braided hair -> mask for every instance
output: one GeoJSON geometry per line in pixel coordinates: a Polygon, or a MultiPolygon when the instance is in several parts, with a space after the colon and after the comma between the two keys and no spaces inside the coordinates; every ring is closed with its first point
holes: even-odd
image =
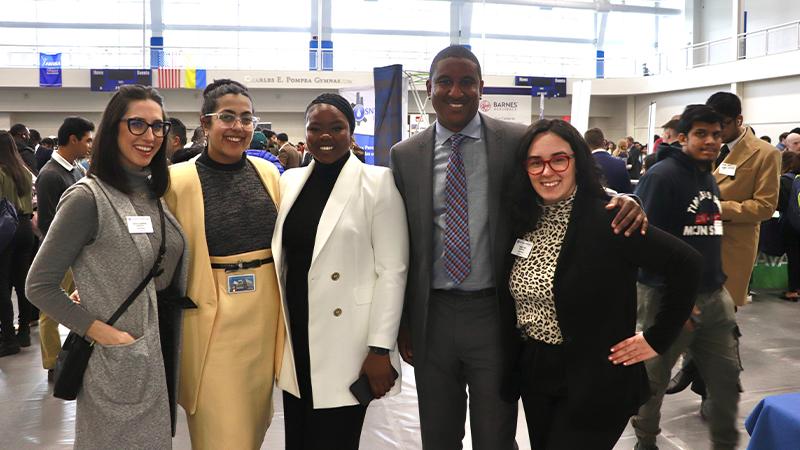
{"type": "Polygon", "coordinates": [[[333,106],[343,113],[347,119],[350,129],[350,135],[353,135],[355,128],[355,116],[351,104],[343,96],[333,93],[323,93],[316,97],[308,106],[306,110],[306,120],[307,120],[310,112],[315,105],[322,104],[327,104],[333,106]]]}

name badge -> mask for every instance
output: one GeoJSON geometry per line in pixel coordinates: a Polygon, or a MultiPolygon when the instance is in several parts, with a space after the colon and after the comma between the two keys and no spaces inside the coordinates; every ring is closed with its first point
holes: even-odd
{"type": "Polygon", "coordinates": [[[255,292],[256,288],[256,284],[255,275],[252,274],[248,275],[244,275],[228,276],[228,293],[233,294],[251,292],[255,292]]]}
{"type": "Polygon", "coordinates": [[[531,252],[534,243],[521,239],[517,239],[515,244],[512,249],[511,253],[516,256],[527,259],[531,252]]]}
{"type": "Polygon", "coordinates": [[[722,162],[719,169],[719,173],[720,173],[727,176],[734,176],[735,174],[736,168],[737,166],[733,164],[723,163],[722,162]]]}
{"type": "Polygon", "coordinates": [[[154,232],[150,216],[126,216],[129,233],[133,234],[152,233],[154,232]]]}

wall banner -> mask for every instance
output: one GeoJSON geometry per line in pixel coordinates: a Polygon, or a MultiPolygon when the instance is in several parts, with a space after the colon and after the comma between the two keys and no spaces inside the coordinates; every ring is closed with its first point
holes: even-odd
{"type": "Polygon", "coordinates": [[[485,87],[479,105],[480,112],[495,119],[528,125],[531,123],[532,104],[531,88],[509,87],[504,88],[492,87],[485,87]]]}
{"type": "Polygon", "coordinates": [[[40,87],[62,87],[61,53],[49,54],[39,53],[40,69],[40,87]]]}
{"type": "Polygon", "coordinates": [[[375,114],[375,90],[373,85],[350,87],[344,87],[339,89],[339,94],[345,98],[350,103],[353,108],[356,121],[356,126],[354,131],[354,135],[356,142],[365,152],[365,162],[368,164],[374,164],[374,136],[375,114]]]}

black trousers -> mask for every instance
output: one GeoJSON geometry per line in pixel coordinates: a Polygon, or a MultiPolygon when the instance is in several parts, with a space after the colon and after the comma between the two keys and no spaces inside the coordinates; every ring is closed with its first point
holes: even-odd
{"type": "Polygon", "coordinates": [[[788,221],[786,222],[781,230],[781,238],[785,245],[787,257],[788,281],[788,292],[797,292],[800,287],[800,235],[788,221]]]}
{"type": "Polygon", "coordinates": [[[314,409],[311,398],[298,399],[290,393],[284,392],[283,397],[285,420],[285,441],[287,450],[315,450],[319,449],[340,450],[355,450],[359,448],[361,433],[367,408],[359,405],[325,409],[314,409]]]}
{"type": "Polygon", "coordinates": [[[319,449],[342,450],[358,450],[364,420],[367,408],[359,405],[322,409],[313,409],[313,393],[310,376],[310,362],[307,326],[294,326],[290,327],[294,347],[295,364],[301,398],[285,392],[283,393],[285,432],[285,450],[315,450],[319,449]]]}
{"type": "Polygon", "coordinates": [[[551,345],[529,338],[525,344],[520,365],[521,375],[521,393],[532,450],[590,449],[597,450],[612,450],[627,425],[629,417],[621,416],[614,421],[615,425],[602,429],[593,429],[581,426],[569,417],[567,409],[567,391],[565,361],[562,347],[558,345],[551,345]]]}
{"type": "Polygon", "coordinates": [[[19,215],[19,224],[12,240],[9,244],[0,254],[0,324],[3,340],[9,342],[16,341],[13,322],[13,304],[11,298],[11,289],[15,289],[18,297],[19,317],[19,333],[29,333],[29,323],[31,319],[31,312],[30,305],[25,294],[25,283],[31,263],[31,256],[33,248],[34,236],[30,216],[24,215],[19,215]]]}

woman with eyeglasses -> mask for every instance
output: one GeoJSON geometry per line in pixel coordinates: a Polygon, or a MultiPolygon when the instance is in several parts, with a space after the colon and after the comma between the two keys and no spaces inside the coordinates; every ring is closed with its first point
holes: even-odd
{"type": "Polygon", "coordinates": [[[187,162],[171,166],[172,184],[165,198],[187,234],[191,256],[188,279],[188,296],[197,303],[198,309],[185,311],[181,376],[178,401],[186,411],[193,449],[259,449],[272,419],[272,392],[276,361],[281,359],[274,349],[283,347],[283,330],[277,281],[272,259],[271,242],[277,214],[279,173],[274,165],[262,159],[245,155],[258,121],[248,89],[238,82],[224,79],[214,81],[204,91],[201,119],[207,145],[200,155],[187,162]]]}
{"type": "Polygon", "coordinates": [[[647,374],[642,362],[669,348],[689,316],[702,278],[703,260],[699,253],[680,240],[654,227],[649,227],[646,234],[618,235],[602,224],[611,222],[616,212],[605,209],[609,199],[602,185],[602,172],[592,156],[589,146],[570,124],[562,120],[539,120],[530,126],[521,140],[515,158],[519,165],[512,180],[509,198],[517,242],[513,251],[509,287],[517,308],[517,327],[524,341],[519,361],[520,387],[532,449],[592,448],[600,450],[613,448],[629,419],[650,396],[647,374]],[[654,325],[641,333],[636,333],[637,307],[636,279],[639,267],[664,275],[664,299],[654,325]]]}
{"type": "Polygon", "coordinates": [[[93,146],[93,160],[87,176],[68,189],[62,197],[53,221],[32,266],[27,283],[29,300],[58,322],[95,344],[77,399],[76,414],[75,449],[137,448],[170,449],[172,443],[171,416],[168,387],[177,380],[176,367],[166,368],[162,351],[162,334],[176,333],[173,351],[180,350],[180,319],[169,330],[159,329],[160,306],[156,292],[175,290],[181,296],[185,290],[189,259],[186,239],[178,223],[161,199],[170,182],[166,156],[166,137],[170,127],[161,96],[151,87],[124,85],[111,99],[104,112],[93,146]],[[163,249],[160,270],[112,326],[106,323],[155,266],[163,249]],[[80,295],[78,304],[59,287],[70,266],[80,295]]]}

